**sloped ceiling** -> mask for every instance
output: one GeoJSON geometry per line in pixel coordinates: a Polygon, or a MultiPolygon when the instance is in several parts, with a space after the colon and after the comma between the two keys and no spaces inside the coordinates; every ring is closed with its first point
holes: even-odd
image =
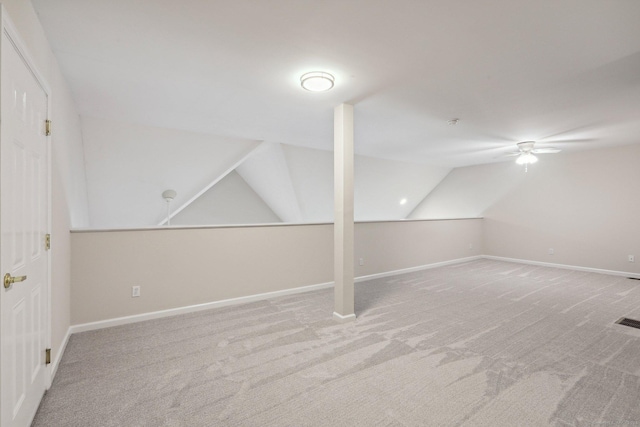
{"type": "MultiPolygon", "coordinates": [[[[404,219],[414,208],[449,172],[450,168],[378,159],[355,155],[354,194],[354,216],[357,221],[404,219]]],[[[282,150],[286,164],[280,169],[288,172],[300,216],[304,222],[333,222],[333,153],[328,151],[305,148],[282,144],[282,150]]],[[[264,199],[274,186],[268,185],[262,190],[254,188],[264,199]]],[[[269,165],[269,162],[258,162],[262,165],[269,165]]]]}
{"type": "Polygon", "coordinates": [[[166,217],[166,203],[161,195],[164,190],[172,189],[178,192],[172,206],[180,206],[225,172],[229,165],[244,157],[258,146],[259,142],[218,138],[207,135],[84,117],[82,122],[91,226],[100,228],[141,227],[156,225],[166,217]]]}
{"type": "Polygon", "coordinates": [[[429,166],[412,163],[384,160],[362,156],[357,156],[355,160],[354,213],[356,219],[362,221],[372,220],[405,219],[415,206],[427,196],[449,172],[451,168],[443,167],[429,166]]]}
{"type": "MultiPolygon", "coordinates": [[[[234,223],[230,218],[237,213],[236,223],[311,222],[333,222],[333,152],[280,144],[217,138],[208,135],[85,117],[82,122],[91,223],[92,228],[146,227],[165,224],[168,206],[162,196],[163,190],[172,189],[178,193],[170,206],[173,225],[201,225],[234,223]],[[238,192],[232,197],[231,190],[238,192]]],[[[355,155],[355,217],[358,221],[404,219],[449,172],[451,168],[379,159],[355,155]]]]}
{"type": "MultiPolygon", "coordinates": [[[[124,138],[119,144],[108,139],[112,131],[84,125],[91,225],[116,223],[120,226],[160,220],[163,201],[155,195],[165,187],[177,187],[181,208],[230,172],[261,142],[330,152],[333,138],[333,108],[344,101],[355,105],[355,153],[363,157],[422,165],[437,176],[436,170],[498,161],[520,141],[533,140],[571,152],[640,142],[640,4],[637,0],[491,1],[333,0],[306,3],[296,0],[253,1],[151,0],[32,0],[83,118],[176,132],[174,142],[165,141],[162,154],[145,146],[145,161],[118,159],[131,154],[136,141],[124,138]],[[309,93],[299,87],[301,73],[320,69],[335,74],[335,88],[327,93],[309,93]],[[204,140],[239,146],[219,156],[204,140]],[[169,157],[180,160],[181,169],[157,179],[154,174],[171,169],[169,157]],[[182,131],[204,143],[188,144],[188,156],[177,152],[184,148],[182,131]],[[198,165],[211,159],[213,169],[197,170],[198,165]],[[115,159],[122,164],[115,169],[101,159],[115,159]],[[446,123],[452,118],[461,119],[455,127],[446,123]]],[[[295,151],[284,148],[291,183],[302,218],[327,218],[326,206],[327,181],[303,173],[319,165],[298,166],[288,161],[295,151]],[[309,195],[308,184],[318,190],[309,195]]],[[[261,176],[282,183],[287,177],[248,166],[240,173],[269,206],[292,204],[291,189],[287,186],[286,195],[268,194],[257,188],[261,176]]],[[[366,218],[393,215],[389,211],[361,211],[366,218]]],[[[374,200],[375,190],[361,190],[360,199],[374,200]]],[[[429,187],[430,177],[424,187],[406,197],[412,199],[429,187]]],[[[391,207],[392,196],[381,204],[391,207]]]]}

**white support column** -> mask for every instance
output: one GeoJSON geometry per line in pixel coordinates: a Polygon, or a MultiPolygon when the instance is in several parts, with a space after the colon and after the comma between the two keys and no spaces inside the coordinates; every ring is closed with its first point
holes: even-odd
{"type": "Polygon", "coordinates": [[[334,280],[335,284],[334,293],[334,318],[341,320],[355,320],[354,303],[354,181],[354,141],[353,106],[348,104],[341,104],[335,108],[334,115],[334,280]]]}

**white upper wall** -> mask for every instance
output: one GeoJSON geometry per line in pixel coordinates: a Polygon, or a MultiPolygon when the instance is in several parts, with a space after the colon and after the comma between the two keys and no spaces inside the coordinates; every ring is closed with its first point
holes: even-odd
{"type": "Polygon", "coordinates": [[[253,141],[236,140],[189,132],[83,117],[82,124],[85,145],[91,226],[97,228],[140,227],[155,226],[165,217],[166,203],[161,195],[164,190],[173,189],[178,193],[172,205],[181,206],[226,172],[229,166],[241,159],[260,143],[253,141]]]}
{"type": "Polygon", "coordinates": [[[279,218],[260,197],[243,179],[237,172],[233,171],[227,175],[216,184],[171,219],[171,225],[246,224],[275,223],[282,222],[279,218]]]}
{"type": "Polygon", "coordinates": [[[310,149],[288,145],[283,145],[283,149],[292,182],[302,216],[308,222],[333,222],[334,215],[333,208],[333,152],[329,151],[310,149]]]}
{"type": "Polygon", "coordinates": [[[487,209],[519,185],[522,180],[526,177],[523,166],[519,166],[512,161],[486,165],[472,166],[453,169],[426,198],[419,203],[407,218],[416,219],[469,218],[482,216],[487,209]]]}
{"type": "Polygon", "coordinates": [[[86,173],[84,159],[84,145],[80,118],[75,109],[74,101],[71,94],[66,88],[66,84],[59,68],[55,67],[50,71],[55,87],[66,89],[54,91],[52,99],[52,110],[51,115],[53,144],[57,146],[52,151],[59,176],[65,196],[69,214],[69,223],[72,228],[85,227],[89,226],[90,222],[86,173]]]}
{"type": "Polygon", "coordinates": [[[304,221],[294,190],[287,162],[281,144],[269,143],[264,143],[236,169],[241,176],[283,222],[294,223],[299,223],[304,221]]]}

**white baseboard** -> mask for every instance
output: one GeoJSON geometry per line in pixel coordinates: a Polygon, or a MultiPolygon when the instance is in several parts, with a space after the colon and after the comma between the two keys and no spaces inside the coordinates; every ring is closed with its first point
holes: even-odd
{"type": "Polygon", "coordinates": [[[419,266],[379,273],[363,276],[356,277],[354,280],[357,283],[374,279],[381,278],[429,269],[450,265],[473,261],[483,258],[479,255],[469,257],[461,258],[445,261],[419,266]]]}
{"type": "MultiPolygon", "coordinates": [[[[240,297],[200,304],[128,316],[87,323],[71,326],[65,338],[64,347],[68,341],[70,334],[116,326],[200,311],[215,308],[239,304],[263,300],[271,298],[295,294],[333,287],[333,282],[324,283],[240,297]]],[[[356,277],[354,281],[359,282],[429,269],[472,261],[480,259],[485,259],[574,270],[628,277],[640,277],[640,274],[560,264],[486,255],[473,256],[391,271],[356,277]]],[[[58,357],[54,363],[54,374],[63,351],[58,353],[58,357]]],[[[339,314],[333,313],[338,318],[344,320],[339,314]]]]}
{"type": "Polygon", "coordinates": [[[618,276],[640,278],[640,274],[636,273],[602,269],[587,267],[553,263],[520,259],[487,255],[482,255],[481,258],[492,260],[501,261],[524,264],[548,267],[565,269],[588,272],[618,276]]]}
{"type": "Polygon", "coordinates": [[[152,312],[116,318],[93,322],[71,326],[71,333],[83,332],[155,319],[195,312],[216,308],[263,300],[271,298],[318,290],[333,287],[333,281],[324,283],[270,292],[216,301],[200,304],[152,312]]]}
{"type": "Polygon", "coordinates": [[[341,321],[351,321],[356,319],[356,315],[354,314],[346,315],[342,315],[336,312],[333,312],[333,317],[338,320],[341,321]]]}
{"type": "MultiPolygon", "coordinates": [[[[271,298],[295,294],[333,287],[334,281],[324,283],[270,292],[194,305],[146,313],[81,324],[75,325],[70,328],[72,334],[82,332],[144,321],[200,311],[214,308],[227,306],[263,300],[271,298]]],[[[471,261],[482,258],[480,256],[473,256],[414,267],[358,277],[353,281],[358,282],[433,268],[448,265],[471,261]]]]}
{"type": "Polygon", "coordinates": [[[59,351],[57,351],[55,359],[53,360],[50,368],[51,372],[50,379],[52,384],[58,369],[60,362],[65,351],[71,335],[72,333],[72,327],[69,327],[63,340],[60,347],[59,351]]]}

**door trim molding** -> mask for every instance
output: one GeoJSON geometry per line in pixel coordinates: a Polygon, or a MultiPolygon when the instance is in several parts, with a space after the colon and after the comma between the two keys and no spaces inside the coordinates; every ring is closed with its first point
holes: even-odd
{"type": "Polygon", "coordinates": [[[54,378],[60,365],[61,360],[63,355],[65,351],[71,335],[73,330],[69,327],[57,353],[51,364],[49,365],[51,368],[51,381],[54,378]]]}

